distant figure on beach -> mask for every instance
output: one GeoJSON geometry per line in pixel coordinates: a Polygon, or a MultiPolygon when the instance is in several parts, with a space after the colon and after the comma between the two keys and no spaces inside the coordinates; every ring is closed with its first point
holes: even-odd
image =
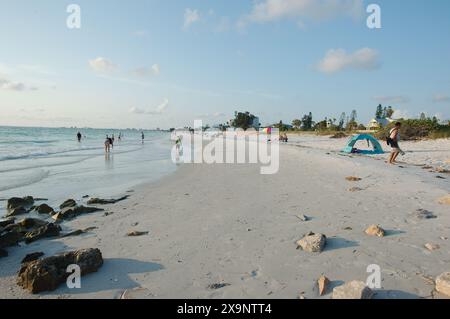
{"type": "Polygon", "coordinates": [[[395,165],[396,164],[396,160],[399,154],[405,155],[404,154],[404,153],[399,146],[400,137],[400,133],[401,123],[397,121],[394,128],[390,130],[389,136],[387,139],[387,144],[391,146],[392,150],[389,161],[389,164],[395,165]]]}
{"type": "Polygon", "coordinates": [[[108,135],[106,135],[106,139],[104,144],[105,146],[105,152],[108,153],[110,152],[111,148],[111,140],[108,135]]]}
{"type": "Polygon", "coordinates": [[[280,136],[280,141],[286,143],[288,142],[288,138],[286,133],[284,133],[284,134],[280,136]]]}
{"type": "Polygon", "coordinates": [[[144,132],[141,132],[142,145],[143,143],[144,145],[145,135],[144,137],[144,132]]]}
{"type": "Polygon", "coordinates": [[[178,136],[175,143],[176,145],[176,149],[178,156],[180,153],[182,141],[181,136],[178,136]]]}
{"type": "Polygon", "coordinates": [[[78,142],[81,142],[82,136],[83,135],[79,132],[78,131],[77,136],[78,142]]]}
{"type": "Polygon", "coordinates": [[[119,143],[121,140],[121,133],[119,133],[118,138],[119,143]]]}

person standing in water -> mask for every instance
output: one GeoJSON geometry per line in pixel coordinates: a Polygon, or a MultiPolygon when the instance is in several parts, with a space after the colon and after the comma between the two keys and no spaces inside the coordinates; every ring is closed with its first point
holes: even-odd
{"type": "Polygon", "coordinates": [[[110,145],[111,140],[108,135],[106,135],[106,139],[104,143],[105,147],[105,153],[109,153],[110,151],[111,143],[110,145]]]}
{"type": "Polygon", "coordinates": [[[81,142],[82,136],[83,135],[79,132],[78,131],[77,136],[78,142],[81,142]]]}
{"type": "Polygon", "coordinates": [[[144,133],[142,130],[141,134],[142,144],[144,144],[145,136],[144,137],[144,133]]]}

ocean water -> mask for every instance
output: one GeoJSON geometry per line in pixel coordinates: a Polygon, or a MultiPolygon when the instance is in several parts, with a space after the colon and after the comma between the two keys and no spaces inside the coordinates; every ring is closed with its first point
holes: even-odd
{"type": "Polygon", "coordinates": [[[170,155],[172,144],[169,133],[153,131],[144,131],[146,143],[142,144],[140,131],[134,130],[121,130],[54,128],[0,127],[0,217],[5,210],[5,199],[15,196],[21,197],[29,195],[36,197],[49,199],[49,203],[56,206],[65,199],[70,198],[78,199],[86,195],[108,198],[124,194],[139,184],[154,181],[174,171],[177,167],[172,163],[170,155]],[[104,146],[104,141],[107,134],[116,136],[114,148],[109,155],[105,155],[104,146]],[[76,135],[79,130],[83,134],[82,143],[77,142],[76,135]],[[119,131],[124,135],[122,141],[118,142],[119,131]]]}

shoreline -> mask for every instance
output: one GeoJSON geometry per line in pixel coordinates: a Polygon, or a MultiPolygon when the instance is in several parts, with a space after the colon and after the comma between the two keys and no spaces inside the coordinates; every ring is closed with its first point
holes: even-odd
{"type": "MultiPolygon", "coordinates": [[[[63,226],[74,230],[96,226],[97,230],[81,236],[39,241],[28,246],[11,248],[9,257],[0,259],[0,298],[119,298],[125,290],[141,287],[150,298],[297,298],[319,298],[314,282],[323,274],[331,279],[331,288],[352,280],[365,280],[367,265],[379,264],[382,270],[383,289],[376,291],[376,298],[431,298],[433,287],[424,279],[433,278],[448,270],[450,242],[439,238],[445,236],[450,228],[450,217],[447,213],[448,207],[438,203],[437,199],[449,193],[449,179],[437,180],[434,175],[415,166],[389,168],[383,161],[365,157],[342,157],[319,148],[299,148],[292,144],[281,147],[280,172],[272,176],[259,175],[259,165],[198,165],[184,164],[174,172],[157,181],[140,185],[128,200],[112,205],[102,206],[109,215],[102,213],[81,216],[72,221],[65,222],[63,226]],[[100,248],[106,263],[95,273],[82,277],[82,289],[74,291],[62,286],[53,292],[31,295],[15,284],[15,275],[22,259],[28,252],[43,251],[48,256],[59,252],[83,248],[100,248]],[[312,254],[297,250],[295,242],[310,231],[324,233],[329,240],[322,254],[312,254]],[[384,238],[372,238],[363,233],[370,224],[381,224],[389,234],[384,238]],[[425,221],[415,221],[409,216],[418,209],[428,209],[439,218],[425,221]],[[133,238],[127,237],[126,232],[133,231],[149,231],[149,235],[133,238]],[[426,242],[439,243],[440,249],[431,253],[424,248],[426,242]],[[363,180],[353,183],[345,180],[345,176],[359,176],[363,180]],[[303,213],[311,219],[303,222],[297,217],[303,213]],[[351,187],[359,187],[360,191],[350,192],[351,187]],[[218,289],[211,289],[216,284],[225,285],[218,289]]],[[[321,298],[330,298],[329,293],[321,298]]]]}

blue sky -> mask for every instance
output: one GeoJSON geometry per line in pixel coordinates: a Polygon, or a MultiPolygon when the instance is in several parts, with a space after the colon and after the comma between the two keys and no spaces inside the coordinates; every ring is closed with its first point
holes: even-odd
{"type": "Polygon", "coordinates": [[[445,119],[450,119],[450,0],[373,0],[267,0],[245,1],[205,0],[192,1],[158,0],[121,1],[117,0],[40,0],[0,0],[0,125],[66,126],[162,128],[191,125],[196,118],[210,124],[222,123],[231,118],[235,110],[247,110],[259,116],[264,124],[281,120],[288,123],[310,111],[318,121],[326,116],[338,118],[342,112],[358,111],[358,119],[364,123],[369,121],[379,103],[393,106],[399,116],[416,117],[421,111],[445,119]],[[382,29],[369,29],[366,25],[366,8],[371,2],[381,6],[382,29]],[[81,7],[81,29],[70,29],[66,27],[67,7],[72,2],[81,7]]]}

